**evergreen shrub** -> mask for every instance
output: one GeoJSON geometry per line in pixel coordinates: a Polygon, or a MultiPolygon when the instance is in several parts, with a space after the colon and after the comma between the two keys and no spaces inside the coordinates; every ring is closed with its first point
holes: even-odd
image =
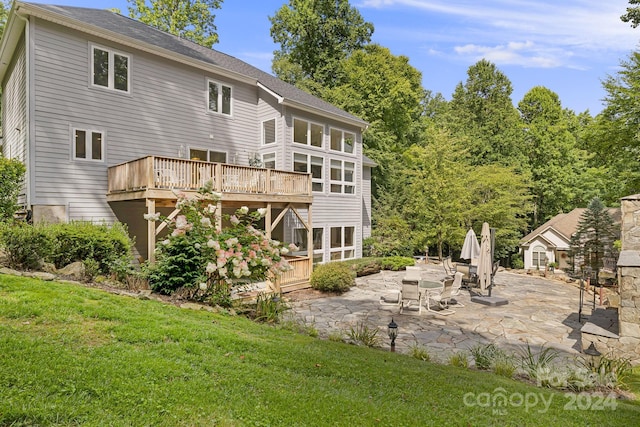
{"type": "Polygon", "coordinates": [[[350,266],[343,262],[334,262],[315,266],[310,279],[311,288],[326,292],[345,292],[352,286],[355,284],[355,275],[350,266]]]}

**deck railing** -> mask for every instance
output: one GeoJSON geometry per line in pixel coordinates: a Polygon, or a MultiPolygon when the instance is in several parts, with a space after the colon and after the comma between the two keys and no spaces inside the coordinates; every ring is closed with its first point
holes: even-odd
{"type": "Polygon", "coordinates": [[[149,189],[171,189],[196,190],[203,186],[207,181],[212,180],[214,190],[219,192],[244,193],[256,193],[292,195],[311,195],[311,178],[309,174],[260,168],[164,157],[148,156],[108,168],[108,194],[149,189]]]}
{"type": "Polygon", "coordinates": [[[311,272],[311,267],[309,257],[287,257],[287,261],[292,268],[289,270],[279,275],[276,282],[278,288],[286,287],[288,285],[298,284],[309,280],[311,272]]]}

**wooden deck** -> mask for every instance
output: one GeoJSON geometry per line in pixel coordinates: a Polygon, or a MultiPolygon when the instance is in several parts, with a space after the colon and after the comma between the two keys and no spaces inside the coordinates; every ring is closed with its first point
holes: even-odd
{"type": "Polygon", "coordinates": [[[312,203],[311,174],[269,169],[154,156],[148,156],[108,168],[108,184],[107,201],[118,201],[148,199],[176,199],[173,190],[196,191],[208,181],[212,179],[214,191],[222,194],[222,201],[242,201],[300,203],[312,203]]]}
{"type": "MultiPolygon", "coordinates": [[[[173,207],[177,198],[176,190],[195,193],[211,179],[214,191],[221,194],[220,206],[237,206],[264,207],[268,208],[265,223],[267,236],[271,236],[271,232],[283,218],[285,212],[292,209],[307,229],[309,241],[312,241],[311,210],[312,198],[311,174],[244,166],[153,156],[149,156],[113,166],[108,168],[108,183],[107,202],[123,202],[139,200],[145,200],[148,214],[153,214],[158,206],[173,207]],[[301,218],[296,208],[303,208],[307,210],[307,219],[301,218]],[[274,208],[280,208],[280,212],[274,219],[270,211],[274,208]]],[[[276,289],[283,292],[309,287],[309,280],[312,268],[312,258],[305,257],[286,257],[292,269],[279,276],[274,283],[276,289]]],[[[156,239],[163,226],[150,221],[147,228],[147,252],[152,263],[156,239]]]]}

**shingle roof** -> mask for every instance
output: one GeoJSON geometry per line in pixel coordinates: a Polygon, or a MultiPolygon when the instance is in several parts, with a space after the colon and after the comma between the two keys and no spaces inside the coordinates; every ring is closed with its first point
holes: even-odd
{"type": "Polygon", "coordinates": [[[38,8],[93,26],[116,33],[122,36],[185,56],[254,79],[282,98],[352,121],[360,122],[364,126],[367,122],[342,110],[337,107],[299,89],[249,64],[234,57],[162,31],[135,20],[110,11],[101,9],[53,5],[49,5],[21,2],[31,8],[38,8]]]}
{"type": "MultiPolygon", "coordinates": [[[[585,212],[586,208],[577,208],[567,213],[562,213],[555,216],[531,232],[520,240],[520,244],[521,246],[529,242],[537,236],[543,234],[547,229],[552,229],[561,235],[568,241],[570,240],[572,235],[576,232],[578,224],[583,213],[585,212]]],[[[621,208],[607,208],[608,211],[615,223],[619,224],[621,220],[621,208]]]]}

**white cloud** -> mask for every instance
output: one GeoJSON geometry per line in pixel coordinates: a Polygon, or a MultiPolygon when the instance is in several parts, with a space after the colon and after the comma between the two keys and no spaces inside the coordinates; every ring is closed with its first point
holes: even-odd
{"type": "Polygon", "coordinates": [[[391,26],[387,23],[381,30],[388,32],[384,37],[391,38],[396,30],[398,38],[413,33],[412,41],[419,40],[426,44],[425,49],[448,54],[458,59],[483,57],[497,63],[546,68],[553,67],[584,68],[584,63],[603,52],[625,53],[636,48],[640,37],[640,29],[636,30],[619,20],[628,5],[628,0],[528,0],[461,0],[454,2],[447,0],[362,0],[358,6],[362,11],[366,8],[386,9],[390,11],[424,16],[423,25],[416,27],[405,25],[401,28],[391,26]]]}

